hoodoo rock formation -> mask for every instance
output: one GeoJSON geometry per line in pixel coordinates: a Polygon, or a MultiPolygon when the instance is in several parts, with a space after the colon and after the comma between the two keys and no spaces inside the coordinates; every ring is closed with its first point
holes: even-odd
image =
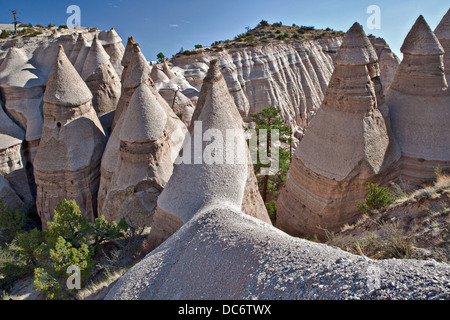
{"type": "Polygon", "coordinates": [[[110,31],[103,31],[99,32],[98,37],[102,44],[105,50],[110,57],[111,64],[113,65],[119,77],[121,76],[123,71],[123,67],[121,63],[122,61],[125,50],[125,48],[123,45],[121,37],[117,33],[113,27],[110,31]]]}
{"type": "Polygon", "coordinates": [[[89,53],[91,45],[86,39],[85,36],[81,33],[78,38],[77,42],[73,50],[73,53],[70,55],[71,61],[78,73],[81,75],[83,70],[84,64],[89,53]]]}
{"type": "Polygon", "coordinates": [[[151,77],[159,93],[166,101],[175,113],[180,116],[185,123],[189,126],[191,122],[199,94],[198,90],[191,86],[184,77],[175,75],[170,68],[166,60],[163,64],[163,71],[157,65],[153,66],[151,73],[151,77]],[[185,94],[190,96],[188,98],[185,94]]]}
{"type": "MultiPolygon", "coordinates": [[[[1,96],[3,97],[5,109],[9,116],[25,130],[25,142],[23,148],[23,153],[25,157],[24,162],[31,165],[35,157],[41,136],[43,117],[42,113],[43,97],[46,81],[44,75],[29,60],[24,50],[12,47],[9,50],[0,68],[0,84],[1,96]]],[[[32,175],[32,171],[28,173],[32,175]]]]}
{"type": "Polygon", "coordinates": [[[174,172],[166,187],[158,199],[158,206],[155,213],[150,236],[150,240],[155,247],[161,243],[174,233],[198,212],[204,210],[213,205],[232,208],[239,211],[245,206],[246,214],[254,216],[266,222],[271,223],[259,192],[255,198],[250,192],[255,185],[247,187],[247,183],[256,181],[251,179],[254,174],[249,158],[249,153],[244,133],[242,120],[226,85],[217,60],[213,60],[201,91],[199,101],[194,116],[194,123],[186,137],[179,163],[175,167],[174,172]],[[252,200],[252,204],[247,203],[252,200]]]}
{"type": "MultiPolygon", "coordinates": [[[[110,221],[118,221],[124,217],[128,222],[135,226],[150,226],[157,199],[172,174],[174,161],[183,143],[174,139],[174,132],[178,130],[182,132],[179,119],[173,113],[169,114],[159,103],[147,84],[143,83],[136,89],[126,110],[119,135],[120,143],[120,153],[103,207],[104,216],[110,221]]],[[[184,137],[181,133],[179,139],[184,137]]]]}
{"type": "Polygon", "coordinates": [[[100,175],[100,163],[105,141],[105,135],[92,104],[92,94],[67,57],[62,46],[60,46],[58,56],[48,82],[44,96],[44,124],[41,140],[34,164],[34,170],[37,187],[37,193],[36,206],[44,227],[51,221],[57,204],[65,199],[76,200],[83,215],[90,219],[94,219],[96,215],[96,209],[97,193],[100,175]]]}
{"type": "MultiPolygon", "coordinates": [[[[405,182],[412,184],[419,184],[435,178],[435,170],[439,167],[445,171],[450,170],[450,128],[449,124],[450,114],[450,95],[444,69],[444,50],[436,37],[422,16],[420,16],[408,34],[401,49],[404,56],[402,63],[399,67],[394,80],[387,94],[387,102],[390,108],[392,128],[402,152],[401,169],[401,179],[405,182]]],[[[443,27],[438,30],[445,30],[445,22],[443,27]]],[[[446,31],[440,31],[441,36],[446,31]]]]}
{"type": "MultiPolygon", "coordinates": [[[[130,62],[125,71],[126,73],[123,83],[123,88],[114,119],[116,122],[102,158],[101,169],[101,179],[98,197],[98,211],[108,217],[110,216],[105,207],[106,203],[105,200],[109,193],[114,173],[121,157],[120,151],[122,146],[121,139],[122,129],[125,121],[128,108],[132,97],[136,90],[143,84],[147,86],[158,103],[162,108],[170,119],[168,126],[164,132],[169,136],[165,138],[171,141],[164,151],[170,150],[176,153],[174,146],[172,149],[172,142],[176,142],[173,144],[182,143],[171,133],[179,131],[183,132],[186,128],[179,118],[175,115],[166,102],[159,94],[154,86],[150,77],[151,69],[140,49],[139,44],[133,44],[133,48],[130,62]]],[[[162,159],[167,160],[166,155],[157,155],[162,159]]],[[[130,130],[133,126],[129,124],[125,131],[130,130]]],[[[166,181],[166,176],[156,178],[166,181]]],[[[112,215],[110,219],[115,220],[117,215],[112,215]]],[[[118,207],[114,210],[117,212],[120,208],[118,207]]],[[[170,167],[174,166],[172,161],[170,167]]],[[[147,127],[148,123],[142,126],[147,127]]],[[[161,164],[162,168],[166,166],[161,164]]]]}
{"type": "Polygon", "coordinates": [[[400,153],[391,133],[388,110],[384,102],[377,55],[361,26],[355,23],[345,36],[336,61],[335,69],[322,105],[298,147],[284,187],[278,200],[277,227],[293,235],[324,235],[323,229],[334,232],[347,223],[353,223],[358,214],[357,206],[365,197],[365,186],[367,182],[385,183],[389,181],[389,167],[399,159],[400,153]]]}
{"type": "Polygon", "coordinates": [[[384,39],[371,36],[369,38],[376,52],[377,52],[380,69],[380,77],[382,84],[384,92],[387,92],[394,79],[396,72],[401,61],[392,51],[384,39]]]}
{"type": "MultiPolygon", "coordinates": [[[[158,227],[160,233],[184,223],[172,236],[119,279],[106,296],[106,300],[200,300],[331,299],[440,299],[450,297],[446,280],[450,275],[450,269],[447,264],[430,261],[396,260],[383,260],[377,261],[347,253],[339,249],[292,237],[262,221],[244,214],[240,209],[246,182],[246,166],[240,163],[223,165],[179,165],[159,199],[152,232],[158,227]],[[378,275],[376,288],[370,283],[374,274],[378,275]],[[156,219],[159,212],[165,220],[156,219]]],[[[376,113],[377,97],[382,98],[376,56],[360,26],[356,24],[349,32],[344,43],[348,50],[341,58],[333,79],[338,76],[352,87],[355,93],[341,108],[349,108],[355,112],[376,113]],[[368,82],[367,89],[372,95],[357,96],[368,82]],[[359,51],[352,43],[362,45],[359,51]],[[365,77],[365,82],[356,86],[365,77]]],[[[205,128],[228,129],[238,129],[236,120],[239,116],[236,107],[230,108],[224,107],[233,102],[218,68],[218,62],[213,61],[200,96],[197,113],[205,128]]],[[[237,147],[244,155],[246,146],[243,136],[237,140],[237,147]]],[[[371,119],[364,119],[369,137],[374,135],[370,132],[371,119]]],[[[382,115],[369,115],[377,118],[382,125],[384,121],[382,115]]],[[[201,151],[207,151],[204,144],[201,151]]]]}
{"type": "MultiPolygon", "coordinates": [[[[105,149],[101,163],[101,173],[100,186],[98,194],[98,211],[104,214],[103,207],[104,203],[112,177],[118,161],[120,149],[120,140],[119,136],[124,118],[125,117],[121,116],[125,114],[132,96],[137,88],[143,83],[147,83],[151,86],[150,72],[150,68],[140,49],[139,44],[132,44],[131,57],[128,49],[123,59],[130,59],[129,65],[124,69],[125,73],[125,78],[122,82],[122,91],[115,114],[112,126],[112,132],[105,149]]],[[[124,60],[125,66],[128,62],[124,60]]]]}
{"type": "Polygon", "coordinates": [[[0,199],[3,199],[7,205],[13,205],[13,208],[18,208],[22,209],[25,206],[29,206],[32,204],[33,200],[30,190],[29,185],[22,158],[21,151],[21,146],[25,136],[24,131],[13,122],[5,113],[2,107],[0,105],[0,174],[2,190],[0,194],[0,199]]]}
{"type": "MultiPolygon", "coordinates": [[[[126,75],[127,70],[131,62],[133,50],[133,47],[136,42],[135,43],[134,37],[129,37],[127,41],[127,44],[124,53],[121,63],[121,65],[123,69],[121,77],[121,81],[122,83],[125,81],[126,75]]],[[[123,86],[122,89],[123,91],[123,86]]]]}
{"type": "MultiPolygon", "coordinates": [[[[450,82],[450,8],[440,22],[436,28],[434,32],[435,35],[438,39],[445,52],[444,57],[444,62],[445,72],[447,80],[448,85],[450,82]]],[[[450,94],[450,90],[447,90],[448,94],[450,94]]]]}
{"type": "Polygon", "coordinates": [[[85,61],[81,74],[81,76],[91,91],[93,95],[92,103],[99,117],[116,109],[117,104],[120,98],[121,92],[121,80],[110,60],[110,57],[103,47],[98,38],[96,37],[93,42],[85,61]]]}

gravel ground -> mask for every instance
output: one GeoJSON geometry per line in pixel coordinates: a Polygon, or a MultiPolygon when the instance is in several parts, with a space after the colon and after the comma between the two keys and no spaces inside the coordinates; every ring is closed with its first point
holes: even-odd
{"type": "Polygon", "coordinates": [[[377,261],[348,253],[336,248],[292,237],[265,223],[231,209],[223,208],[214,208],[200,212],[180,230],[123,276],[110,291],[105,299],[143,300],[148,299],[203,300],[256,300],[361,299],[410,299],[414,300],[443,299],[450,299],[450,268],[448,264],[438,263],[433,260],[424,261],[408,260],[387,260],[377,261]]]}

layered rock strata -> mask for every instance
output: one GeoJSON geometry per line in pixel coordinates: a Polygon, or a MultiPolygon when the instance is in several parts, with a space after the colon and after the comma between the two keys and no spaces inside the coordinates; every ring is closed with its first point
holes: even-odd
{"type": "Polygon", "coordinates": [[[199,90],[208,69],[210,59],[217,59],[221,61],[221,68],[234,101],[244,119],[248,118],[251,113],[256,113],[271,105],[280,109],[286,122],[301,128],[306,128],[320,105],[334,69],[334,59],[342,41],[342,37],[338,36],[336,38],[307,41],[302,43],[269,45],[252,48],[225,50],[219,53],[205,53],[178,57],[171,60],[174,65],[179,67],[187,81],[199,90]]]}
{"type": "Polygon", "coordinates": [[[26,154],[26,162],[32,164],[38,147],[41,136],[43,117],[42,113],[43,97],[46,83],[44,79],[44,75],[30,62],[24,50],[15,48],[10,48],[0,68],[0,89],[6,112],[16,122],[26,131],[25,135],[24,154],[26,154]]]}
{"type": "Polygon", "coordinates": [[[444,50],[436,37],[422,16],[420,16],[408,34],[401,49],[404,56],[402,63],[399,67],[394,80],[387,95],[387,100],[390,110],[393,131],[402,151],[401,172],[401,178],[404,183],[418,184],[435,179],[435,170],[439,167],[445,171],[450,170],[450,128],[449,124],[450,116],[450,95],[444,69],[444,50]]]}
{"type": "MultiPolygon", "coordinates": [[[[182,145],[181,141],[174,139],[174,132],[184,129],[180,121],[167,112],[159,103],[147,84],[143,83],[137,88],[132,97],[125,114],[119,135],[120,143],[120,152],[114,172],[103,207],[104,216],[110,221],[118,221],[122,218],[126,218],[129,223],[135,226],[150,226],[157,199],[172,174],[174,161],[182,145]]],[[[178,138],[183,139],[182,134],[178,138]]]]}
{"type": "Polygon", "coordinates": [[[108,141],[105,151],[102,158],[101,169],[101,179],[98,197],[98,211],[107,215],[103,208],[105,199],[108,193],[108,189],[119,158],[120,146],[120,134],[127,109],[132,96],[138,87],[142,84],[147,84],[153,94],[158,102],[170,116],[178,119],[176,115],[171,110],[167,103],[159,94],[154,86],[150,77],[151,72],[150,67],[140,49],[139,44],[134,44],[129,66],[127,67],[126,74],[122,87],[122,94],[119,101],[114,119],[112,134],[108,141]]]}
{"type": "Polygon", "coordinates": [[[337,58],[335,70],[322,105],[298,147],[284,187],[278,200],[277,227],[293,235],[324,236],[326,230],[331,232],[339,230],[344,224],[352,224],[359,215],[357,206],[366,196],[366,182],[384,184],[394,177],[391,168],[401,156],[391,132],[388,107],[384,104],[384,97],[381,84],[377,55],[361,26],[355,23],[345,36],[337,58]]]}
{"type": "Polygon", "coordinates": [[[182,152],[173,174],[166,187],[158,199],[158,206],[154,216],[150,238],[151,244],[155,247],[164,241],[184,224],[190,220],[197,212],[214,205],[233,208],[239,211],[245,206],[246,214],[254,216],[268,223],[270,220],[260,195],[255,199],[250,196],[251,186],[247,187],[248,182],[254,174],[249,158],[249,153],[243,130],[243,123],[226,85],[224,78],[220,71],[218,60],[213,60],[208,74],[204,81],[194,119],[195,123],[186,137],[182,152]],[[251,205],[248,201],[254,201],[251,205]]]}
{"type": "Polygon", "coordinates": [[[93,42],[85,61],[81,75],[93,95],[93,105],[99,117],[116,109],[121,93],[121,80],[110,60],[110,57],[103,47],[98,38],[96,37],[93,42]]]}
{"type": "Polygon", "coordinates": [[[99,32],[98,37],[102,44],[105,50],[110,57],[110,61],[120,78],[123,72],[122,60],[124,55],[125,49],[123,45],[121,37],[117,33],[114,28],[110,28],[112,29],[108,31],[103,31],[99,32]]]}
{"type": "MultiPolygon", "coordinates": [[[[450,9],[449,9],[436,28],[434,32],[435,35],[438,39],[445,52],[444,57],[444,65],[447,82],[448,85],[450,82],[450,9]]],[[[446,91],[450,94],[450,90],[446,91]]]]}
{"type": "Polygon", "coordinates": [[[401,61],[392,51],[384,39],[380,38],[373,37],[369,37],[370,40],[376,52],[377,52],[380,69],[380,76],[383,87],[384,92],[387,92],[393,81],[397,70],[399,65],[400,65],[401,61]]]}
{"type": "Polygon", "coordinates": [[[64,53],[63,47],[61,46],[44,95],[44,124],[41,140],[35,160],[34,169],[37,187],[37,193],[36,206],[44,227],[51,221],[57,204],[65,199],[76,201],[83,215],[92,220],[96,217],[96,209],[97,193],[100,175],[100,163],[105,141],[105,135],[91,102],[92,94],[64,53]]]}
{"type": "Polygon", "coordinates": [[[21,153],[21,148],[25,135],[24,131],[13,122],[6,114],[0,105],[0,177],[5,180],[1,184],[5,193],[1,192],[0,196],[5,202],[13,208],[17,208],[21,209],[32,204],[33,200],[29,186],[24,164],[21,153]],[[20,201],[16,201],[18,197],[20,201]]]}

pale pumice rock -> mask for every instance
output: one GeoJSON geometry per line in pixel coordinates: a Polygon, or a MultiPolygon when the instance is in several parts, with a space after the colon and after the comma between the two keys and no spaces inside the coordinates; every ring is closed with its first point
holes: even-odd
{"type": "Polygon", "coordinates": [[[198,100],[199,92],[186,81],[182,75],[179,76],[174,74],[169,68],[166,60],[163,65],[164,70],[170,70],[168,71],[163,71],[156,65],[154,65],[150,74],[155,86],[159,92],[176,114],[180,116],[187,126],[190,126],[191,120],[198,100]],[[171,79],[165,74],[167,73],[171,74],[171,79]],[[185,93],[190,96],[185,96],[185,93]]]}
{"type": "MultiPolygon", "coordinates": [[[[435,35],[438,39],[445,52],[444,57],[444,65],[447,82],[448,85],[450,82],[450,8],[440,22],[436,28],[434,32],[435,35]]],[[[450,94],[450,90],[447,90],[448,94],[450,94]]]]}
{"type": "MultiPolygon", "coordinates": [[[[127,44],[124,53],[121,63],[121,65],[123,69],[121,77],[121,81],[122,83],[125,81],[126,75],[127,70],[131,62],[132,55],[133,49],[133,45],[136,43],[134,37],[129,37],[127,41],[127,44]]],[[[123,86],[122,89],[123,91],[123,86]]]]}
{"type": "Polygon", "coordinates": [[[86,44],[83,33],[79,33],[77,39],[76,43],[75,43],[74,47],[70,53],[70,54],[68,57],[71,63],[74,65],[81,50],[86,47],[86,44]]]}
{"type": "Polygon", "coordinates": [[[172,71],[169,67],[166,59],[163,63],[163,71],[166,76],[171,80],[171,79],[175,79],[177,77],[172,71]]]}
{"type": "Polygon", "coordinates": [[[102,31],[97,35],[102,44],[105,50],[110,57],[110,61],[120,78],[123,72],[123,67],[121,63],[124,55],[125,49],[123,45],[121,37],[117,33],[114,28],[110,28],[112,29],[108,31],[102,31]]]}
{"type": "Polygon", "coordinates": [[[81,75],[82,73],[85,61],[89,53],[91,45],[86,39],[86,37],[82,34],[80,34],[78,42],[75,47],[78,52],[78,53],[75,60],[73,64],[78,73],[81,75]]]}
{"type": "Polygon", "coordinates": [[[278,44],[241,49],[232,49],[217,53],[203,53],[190,56],[181,56],[170,60],[173,64],[183,70],[183,75],[192,86],[199,89],[206,74],[210,60],[217,59],[221,61],[221,68],[231,94],[244,120],[249,120],[250,113],[256,113],[269,106],[273,106],[281,110],[283,118],[294,127],[306,128],[319,107],[322,101],[334,68],[334,58],[342,40],[341,35],[334,38],[293,44],[278,44]]]}
{"type": "Polygon", "coordinates": [[[41,135],[43,120],[42,109],[44,92],[46,83],[44,79],[46,77],[28,59],[24,49],[10,48],[6,57],[0,68],[0,89],[4,102],[5,108],[10,117],[20,125],[26,132],[25,139],[29,147],[24,151],[30,154],[28,161],[32,163],[37,149],[41,135]]]}
{"type": "Polygon", "coordinates": [[[0,175],[0,198],[3,202],[3,205],[13,209],[23,210],[25,206],[23,202],[19,196],[16,192],[12,187],[7,179],[0,175]]]}
{"type": "Polygon", "coordinates": [[[65,199],[76,201],[80,208],[82,214],[92,221],[96,216],[96,209],[97,193],[100,175],[100,163],[106,137],[91,102],[92,94],[64,53],[63,47],[61,46],[44,95],[44,124],[41,140],[35,160],[34,169],[37,187],[37,193],[36,206],[45,229],[48,222],[52,220],[56,206],[65,199]]]}
{"type": "Polygon", "coordinates": [[[384,92],[387,92],[394,79],[396,72],[401,61],[392,51],[384,39],[371,36],[369,38],[376,52],[377,52],[380,69],[380,76],[383,87],[384,92]]]}
{"type": "Polygon", "coordinates": [[[166,187],[159,197],[150,235],[151,246],[155,247],[162,243],[192,218],[198,212],[209,207],[230,207],[240,211],[247,201],[257,201],[252,205],[247,205],[245,213],[256,217],[270,224],[271,223],[264,205],[258,206],[262,201],[261,196],[256,199],[249,197],[247,185],[250,176],[254,174],[252,165],[249,161],[249,152],[243,129],[243,122],[228,90],[217,60],[213,60],[207,76],[204,80],[198,104],[193,119],[195,121],[186,137],[180,157],[176,163],[173,174],[166,187]]]}
{"type": "Polygon", "coordinates": [[[424,18],[420,16],[408,34],[401,49],[404,56],[402,63],[399,67],[394,80],[387,94],[387,102],[390,108],[392,127],[393,131],[402,151],[401,172],[401,178],[404,183],[411,184],[421,184],[435,179],[435,170],[440,167],[444,171],[450,170],[450,95],[444,69],[444,50],[424,18]]]}
{"type": "Polygon", "coordinates": [[[93,94],[93,105],[99,117],[116,109],[121,93],[121,85],[120,78],[112,64],[111,65],[110,57],[103,47],[98,38],[96,37],[93,42],[85,61],[81,75],[81,76],[93,94]]]}
{"type": "Polygon", "coordinates": [[[8,117],[0,105],[0,176],[4,178],[8,183],[2,183],[2,187],[5,188],[5,192],[10,188],[19,197],[21,201],[17,202],[15,197],[8,191],[9,196],[2,197],[7,202],[13,202],[16,206],[12,207],[21,209],[25,206],[31,206],[33,199],[29,186],[24,164],[21,153],[21,146],[25,136],[25,132],[8,117]]]}
{"type": "Polygon", "coordinates": [[[151,77],[154,82],[154,83],[165,82],[170,81],[170,80],[166,74],[156,65],[152,66],[151,77]]]}
{"type": "MultiPolygon", "coordinates": [[[[108,221],[118,221],[123,218],[132,225],[138,227],[150,227],[157,199],[172,174],[175,157],[179,152],[183,141],[174,139],[174,132],[186,130],[180,121],[167,114],[166,110],[161,106],[146,83],[142,83],[134,93],[127,108],[119,135],[120,143],[120,152],[103,207],[103,212],[108,221]]],[[[182,134],[178,138],[183,139],[182,134]]]]}
{"type": "Polygon", "coordinates": [[[34,181],[33,164],[37,151],[41,136],[43,120],[42,108],[43,106],[43,97],[46,81],[46,76],[35,66],[35,62],[29,60],[25,49],[11,47],[8,52],[0,68],[0,94],[6,111],[11,118],[25,130],[25,137],[21,147],[22,161],[25,168],[28,181],[32,193],[34,196],[36,187],[34,181]]]}
{"type": "Polygon", "coordinates": [[[119,157],[120,147],[120,137],[119,137],[124,119],[123,115],[125,114],[132,96],[137,88],[143,83],[147,84],[159,103],[170,116],[181,122],[168,105],[165,100],[161,97],[152,83],[150,76],[150,67],[140,49],[139,44],[134,43],[130,63],[127,68],[126,75],[122,86],[123,90],[115,114],[112,131],[102,158],[101,169],[101,178],[98,196],[98,210],[102,213],[105,199],[108,192],[108,188],[119,157]]]}
{"type": "MultiPolygon", "coordinates": [[[[264,300],[355,300],[377,299],[412,300],[443,299],[449,296],[448,279],[450,275],[449,264],[432,261],[420,261],[405,259],[373,260],[346,252],[337,248],[292,237],[271,226],[232,208],[224,207],[216,207],[198,213],[173,236],[119,278],[106,295],[105,300],[180,300],[180,309],[185,306],[184,300],[231,300],[235,301],[264,300]],[[379,278],[381,282],[380,288],[374,289],[379,278]]],[[[240,308],[234,307],[236,313],[240,308]]]]}
{"type": "Polygon", "coordinates": [[[389,112],[384,102],[377,55],[360,24],[355,23],[346,34],[336,60],[336,66],[322,105],[306,132],[297,149],[283,189],[278,200],[277,227],[292,235],[317,236],[324,238],[325,230],[332,232],[338,231],[345,224],[352,224],[361,215],[356,206],[366,197],[366,183],[370,182],[382,184],[386,183],[396,175],[392,168],[400,157],[400,151],[392,134],[389,119],[389,112]]]}

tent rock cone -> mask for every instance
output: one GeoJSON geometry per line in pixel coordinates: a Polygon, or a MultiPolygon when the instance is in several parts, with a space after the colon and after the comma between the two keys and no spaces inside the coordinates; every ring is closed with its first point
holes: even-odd
{"type": "Polygon", "coordinates": [[[52,220],[56,206],[65,199],[76,201],[83,215],[92,220],[96,217],[96,209],[97,193],[100,175],[100,163],[105,141],[105,135],[92,104],[92,94],[66,56],[63,47],[61,46],[44,95],[44,122],[41,140],[35,160],[34,169],[37,187],[37,193],[36,206],[44,227],[52,220]]]}
{"type": "Polygon", "coordinates": [[[324,238],[326,229],[331,232],[338,231],[345,223],[352,224],[359,215],[357,206],[366,196],[366,183],[371,182],[383,184],[388,182],[392,175],[390,168],[401,156],[391,132],[388,109],[384,102],[377,55],[361,26],[355,22],[346,35],[336,60],[336,67],[322,105],[298,147],[284,187],[278,200],[277,227],[293,235],[316,236],[324,238]]]}

